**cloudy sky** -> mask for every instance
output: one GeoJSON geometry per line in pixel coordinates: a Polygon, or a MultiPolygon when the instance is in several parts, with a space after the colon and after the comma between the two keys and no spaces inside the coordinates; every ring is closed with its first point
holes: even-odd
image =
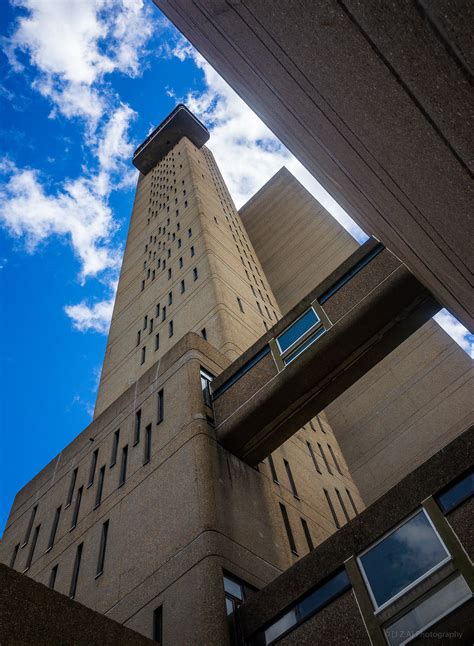
{"type": "MultiPolygon", "coordinates": [[[[366,236],[151,3],[138,0],[10,0],[1,2],[0,101],[0,244],[2,391],[0,466],[0,533],[15,493],[90,422],[137,175],[130,162],[132,151],[179,101],[184,101],[211,129],[211,146],[238,208],[282,166],[286,166],[360,242],[366,236]]],[[[473,352],[473,339],[447,312],[439,314],[440,322],[467,352],[473,352]]]]}

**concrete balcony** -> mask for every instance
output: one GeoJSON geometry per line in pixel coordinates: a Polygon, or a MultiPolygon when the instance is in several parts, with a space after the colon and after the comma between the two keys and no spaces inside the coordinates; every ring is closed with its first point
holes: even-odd
{"type": "Polygon", "coordinates": [[[441,308],[434,298],[395,256],[372,238],[357,250],[334,272],[311,292],[279,322],[213,381],[212,388],[217,438],[226,448],[251,465],[255,465],[283,443],[305,423],[323,409],[436,313],[441,308]]]}

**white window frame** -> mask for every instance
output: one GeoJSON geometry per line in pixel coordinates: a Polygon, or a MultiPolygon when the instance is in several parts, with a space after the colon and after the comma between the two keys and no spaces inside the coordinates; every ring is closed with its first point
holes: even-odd
{"type": "Polygon", "coordinates": [[[357,563],[375,610],[375,616],[391,605],[398,599],[406,594],[406,593],[447,563],[452,560],[452,557],[425,508],[421,507],[409,516],[392,528],[360,554],[357,557],[357,563]],[[381,605],[379,606],[372,591],[370,583],[367,577],[362,563],[361,558],[398,529],[407,523],[421,512],[424,514],[440,542],[443,549],[446,553],[446,557],[426,572],[381,605]]]}

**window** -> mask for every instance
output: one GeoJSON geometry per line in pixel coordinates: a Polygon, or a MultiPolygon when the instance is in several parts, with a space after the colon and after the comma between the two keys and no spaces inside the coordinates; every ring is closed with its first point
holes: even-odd
{"type": "Polygon", "coordinates": [[[244,310],[242,302],[240,298],[238,297],[237,296],[237,300],[239,307],[240,310],[243,314],[244,312],[244,310]]]}
{"type": "Polygon", "coordinates": [[[316,340],[325,330],[319,317],[312,307],[302,315],[281,334],[276,339],[280,351],[286,364],[294,360],[299,354],[316,340]],[[298,348],[290,354],[286,354],[294,348],[298,348]],[[314,334],[309,334],[314,331],[314,334]]]}
{"type": "Polygon", "coordinates": [[[368,587],[375,608],[380,609],[388,605],[443,564],[450,560],[450,556],[425,511],[422,509],[409,519],[405,521],[358,557],[359,564],[368,587]]]}
{"type": "Polygon", "coordinates": [[[138,347],[141,341],[141,330],[138,330],[137,335],[136,347],[137,345],[138,347]]]}
{"type": "Polygon", "coordinates": [[[144,457],[143,464],[147,464],[150,461],[151,457],[151,441],[152,425],[150,424],[146,427],[145,432],[145,440],[144,457]]]}
{"type": "Polygon", "coordinates": [[[448,513],[454,509],[459,505],[474,495],[474,471],[471,470],[470,472],[464,475],[459,479],[452,483],[436,496],[436,500],[444,513],[448,513]]]}
{"type": "Polygon", "coordinates": [[[141,421],[141,409],[137,410],[135,416],[134,435],[134,439],[133,446],[134,446],[139,443],[140,439],[141,421]]]}
{"type": "Polygon", "coordinates": [[[295,483],[292,474],[290,466],[287,460],[285,458],[283,461],[292,492],[294,497],[299,500],[299,498],[295,483]]]}
{"type": "Polygon", "coordinates": [[[92,455],[90,468],[89,477],[88,487],[92,486],[92,485],[94,481],[96,468],[98,457],[99,449],[96,449],[93,453],[92,455]]]}
{"type": "Polygon", "coordinates": [[[14,549],[10,560],[10,567],[13,568],[15,564],[18,553],[20,546],[20,544],[17,544],[14,549]]]}
{"type": "Polygon", "coordinates": [[[57,576],[58,568],[58,564],[56,564],[52,569],[50,573],[49,581],[48,582],[48,586],[50,589],[54,589],[57,576]]]}
{"type": "Polygon", "coordinates": [[[162,320],[163,322],[166,318],[166,306],[163,306],[162,311],[162,320]]]}
{"type": "Polygon", "coordinates": [[[154,319],[152,319],[154,318],[150,319],[149,330],[149,334],[152,334],[154,327],[154,319]]]}
{"type": "Polygon", "coordinates": [[[157,424],[161,423],[164,419],[164,392],[162,388],[158,393],[158,397],[157,416],[157,424]]]}
{"type": "Polygon", "coordinates": [[[338,500],[343,512],[345,517],[348,523],[350,521],[350,517],[349,516],[343,500],[341,495],[338,489],[337,488],[335,489],[338,500]]]}
{"type": "Polygon", "coordinates": [[[145,280],[142,280],[141,287],[141,291],[144,291],[145,285],[145,280]]]}
{"type": "Polygon", "coordinates": [[[207,406],[212,407],[212,401],[211,394],[210,385],[214,378],[215,377],[201,367],[200,372],[201,385],[203,396],[204,402],[207,406]]]}
{"type": "Polygon", "coordinates": [[[153,615],[153,640],[159,644],[163,644],[163,610],[162,606],[161,606],[154,610],[153,615]]]}
{"type": "Polygon", "coordinates": [[[333,518],[335,526],[339,529],[340,528],[340,524],[336,514],[329,494],[327,490],[323,489],[328,505],[329,508],[333,518]]]}
{"type": "Polygon", "coordinates": [[[188,237],[192,237],[192,230],[190,227],[188,230],[188,237]]]}
{"type": "Polygon", "coordinates": [[[353,497],[349,489],[346,488],[346,493],[349,500],[353,509],[355,515],[357,515],[359,513],[354,501],[353,497]]]}
{"type": "Polygon", "coordinates": [[[276,470],[273,459],[271,453],[268,457],[268,461],[272,478],[275,483],[279,485],[280,484],[278,479],[276,470]]]}
{"type": "Polygon", "coordinates": [[[23,548],[28,543],[33,525],[34,521],[37,511],[38,506],[37,505],[33,507],[30,517],[28,525],[25,536],[22,545],[23,548]]]}
{"type": "Polygon", "coordinates": [[[185,281],[183,280],[181,280],[180,287],[180,292],[183,293],[185,292],[185,281]]]}
{"type": "Polygon", "coordinates": [[[294,555],[298,555],[294,538],[286,508],[282,503],[279,503],[280,508],[285,528],[291,551],[294,555]]]}
{"type": "Polygon", "coordinates": [[[193,277],[194,281],[197,281],[198,277],[198,272],[197,268],[194,268],[193,271],[193,277]]]}
{"type": "Polygon", "coordinates": [[[107,541],[109,522],[109,520],[107,520],[103,523],[102,528],[99,550],[96,577],[97,577],[103,574],[104,568],[107,541]]]}
{"type": "Polygon", "coordinates": [[[121,467],[120,472],[119,487],[126,483],[126,478],[127,467],[128,455],[128,445],[125,445],[122,450],[122,454],[121,467]]]}
{"type": "Polygon", "coordinates": [[[332,470],[328,462],[323,449],[320,443],[317,443],[319,450],[320,453],[323,458],[327,470],[332,476],[332,470]]]}
{"type": "Polygon", "coordinates": [[[40,524],[35,527],[35,529],[29,551],[25,568],[25,571],[29,569],[31,565],[39,534],[41,525],[40,524]]]}
{"type": "Polygon", "coordinates": [[[232,615],[234,612],[246,598],[249,592],[255,590],[253,588],[239,579],[224,572],[223,580],[226,605],[226,611],[228,616],[232,615]]]}
{"type": "Polygon", "coordinates": [[[104,465],[100,468],[97,487],[95,504],[94,508],[96,508],[101,504],[103,489],[105,474],[105,465],[104,465]]]}
{"type": "Polygon", "coordinates": [[[170,322],[169,320],[168,329],[169,337],[172,337],[174,332],[174,327],[172,319],[170,322]]]}
{"type": "Polygon", "coordinates": [[[158,332],[155,336],[155,351],[159,349],[160,345],[159,333],[158,332]]]}
{"type": "Polygon", "coordinates": [[[268,646],[274,643],[284,635],[295,629],[295,627],[312,616],[350,588],[350,583],[345,569],[343,569],[313,589],[296,604],[285,613],[264,629],[256,634],[250,641],[250,646],[268,646]]]}
{"type": "Polygon", "coordinates": [[[204,340],[207,340],[207,333],[206,328],[203,328],[201,331],[201,335],[204,340]]]}
{"type": "Polygon", "coordinates": [[[82,498],[83,489],[82,485],[78,490],[76,495],[76,499],[73,513],[71,525],[71,530],[74,529],[77,525],[80,507],[82,498]]]}
{"type": "Polygon", "coordinates": [[[143,346],[142,350],[141,351],[141,360],[140,362],[142,366],[145,362],[146,354],[146,346],[143,346]]]}
{"type": "Polygon", "coordinates": [[[190,253],[191,257],[194,257],[195,255],[195,250],[194,246],[191,246],[190,249],[190,253]]]}
{"type": "Polygon", "coordinates": [[[51,550],[54,545],[55,539],[60,518],[61,510],[61,506],[59,506],[56,510],[54,517],[48,544],[47,551],[51,550]]]}
{"type": "Polygon", "coordinates": [[[172,292],[169,292],[168,297],[168,305],[171,305],[173,301],[173,299],[172,292]]]}
{"type": "Polygon", "coordinates": [[[342,471],[332,448],[329,444],[327,444],[328,448],[334,463],[338,471],[341,475],[343,475],[342,471]]]}
{"type": "Polygon", "coordinates": [[[390,646],[396,646],[407,643],[410,639],[423,632],[463,603],[472,596],[471,591],[463,577],[458,575],[433,593],[425,597],[405,614],[385,629],[385,635],[390,646]]]}
{"type": "Polygon", "coordinates": [[[308,525],[305,519],[301,517],[301,522],[309,550],[311,551],[315,548],[314,547],[308,525]]]}
{"type": "Polygon", "coordinates": [[[310,442],[308,440],[307,442],[307,446],[312,459],[314,465],[317,472],[320,474],[322,473],[317,461],[316,457],[314,453],[313,448],[310,442]]]}
{"type": "Polygon", "coordinates": [[[111,456],[110,467],[112,467],[116,464],[117,458],[119,441],[120,433],[120,429],[118,429],[114,434],[113,441],[112,452],[111,456]]]}
{"type": "Polygon", "coordinates": [[[73,570],[70,588],[69,597],[72,599],[74,599],[76,595],[80,568],[81,561],[83,549],[83,542],[77,547],[75,560],[73,570]]]}
{"type": "Polygon", "coordinates": [[[170,267],[168,270],[168,279],[171,279],[172,275],[172,271],[170,267]]]}
{"type": "Polygon", "coordinates": [[[184,263],[183,264],[183,259],[181,256],[179,259],[179,268],[182,268],[184,263]]]}

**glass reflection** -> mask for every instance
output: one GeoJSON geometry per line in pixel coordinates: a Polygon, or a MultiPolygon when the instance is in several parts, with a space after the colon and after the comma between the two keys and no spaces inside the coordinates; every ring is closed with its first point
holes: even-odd
{"type": "Polygon", "coordinates": [[[449,554],[436,533],[423,509],[408,521],[396,529],[361,556],[359,560],[372,593],[376,606],[380,608],[423,577],[429,572],[449,559],[449,554]]]}

